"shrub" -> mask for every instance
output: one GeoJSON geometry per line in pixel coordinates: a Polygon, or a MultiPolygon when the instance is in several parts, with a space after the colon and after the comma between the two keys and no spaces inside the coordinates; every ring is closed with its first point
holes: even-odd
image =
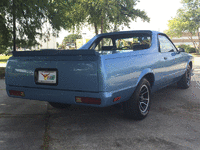
{"type": "Polygon", "coordinates": [[[188,48],[185,50],[187,53],[196,53],[196,49],[192,47],[188,48]]]}
{"type": "Polygon", "coordinates": [[[5,67],[0,67],[0,79],[4,78],[5,76],[5,67]]]}
{"type": "Polygon", "coordinates": [[[8,48],[3,54],[7,55],[5,56],[12,55],[12,49],[8,48]]]}
{"type": "Polygon", "coordinates": [[[189,45],[181,44],[183,45],[179,45],[178,48],[182,48],[186,50],[187,48],[191,48],[191,46],[189,45]]]}
{"type": "Polygon", "coordinates": [[[179,45],[178,48],[182,48],[185,49],[185,52],[190,53],[196,53],[197,50],[189,45],[182,44],[184,45],[179,45]]]}

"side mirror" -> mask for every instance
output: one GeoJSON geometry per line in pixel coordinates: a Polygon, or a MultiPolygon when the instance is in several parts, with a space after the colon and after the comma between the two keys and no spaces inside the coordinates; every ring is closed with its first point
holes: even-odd
{"type": "Polygon", "coordinates": [[[185,49],[183,48],[178,48],[178,51],[181,52],[185,52],[185,49]]]}

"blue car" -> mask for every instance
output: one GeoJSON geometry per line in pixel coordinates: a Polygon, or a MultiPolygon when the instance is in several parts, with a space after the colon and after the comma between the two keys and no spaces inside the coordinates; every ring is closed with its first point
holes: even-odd
{"type": "Polygon", "coordinates": [[[184,89],[189,88],[191,81],[191,74],[193,63],[193,57],[189,54],[185,53],[183,48],[178,50],[169,38],[163,33],[155,31],[142,30],[140,31],[128,31],[107,33],[97,35],[79,49],[67,51],[49,50],[45,50],[25,52],[13,52],[13,56],[8,60],[6,70],[6,89],[8,96],[13,97],[34,100],[48,101],[51,106],[58,108],[67,108],[71,105],[82,105],[96,107],[105,107],[121,103],[124,111],[127,117],[137,120],[144,119],[148,114],[150,109],[151,95],[154,92],[173,83],[177,83],[178,87],[184,89]]]}

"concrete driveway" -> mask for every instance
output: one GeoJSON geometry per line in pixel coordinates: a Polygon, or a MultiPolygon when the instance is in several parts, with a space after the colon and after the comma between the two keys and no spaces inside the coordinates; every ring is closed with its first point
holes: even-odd
{"type": "Polygon", "coordinates": [[[194,75],[192,78],[192,84],[190,88],[185,90],[177,89],[175,84],[157,92],[152,95],[152,103],[150,113],[147,118],[141,121],[135,121],[124,118],[123,111],[114,107],[100,108],[73,106],[68,110],[62,110],[56,109],[50,106],[45,102],[24,100],[22,99],[10,98],[6,95],[4,79],[0,80],[0,150],[38,150],[42,149],[55,150],[134,150],[186,150],[200,150],[200,58],[195,58],[194,71],[194,75]]]}

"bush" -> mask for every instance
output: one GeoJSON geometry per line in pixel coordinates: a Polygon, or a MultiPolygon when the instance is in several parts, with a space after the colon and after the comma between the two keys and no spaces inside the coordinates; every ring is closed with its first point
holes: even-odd
{"type": "Polygon", "coordinates": [[[178,48],[182,48],[186,50],[187,48],[191,48],[191,46],[189,45],[181,44],[183,45],[179,45],[178,48]]]}
{"type": "Polygon", "coordinates": [[[7,55],[5,56],[12,55],[12,49],[8,48],[3,54],[7,55]]]}
{"type": "Polygon", "coordinates": [[[184,45],[179,45],[178,48],[182,48],[185,49],[185,52],[190,53],[196,53],[197,50],[189,45],[186,45],[182,44],[184,45]]]}
{"type": "Polygon", "coordinates": [[[196,49],[191,47],[192,48],[187,48],[185,51],[188,53],[196,53],[196,49]]]}
{"type": "Polygon", "coordinates": [[[5,67],[0,67],[0,79],[4,78],[5,76],[5,67]]]}

